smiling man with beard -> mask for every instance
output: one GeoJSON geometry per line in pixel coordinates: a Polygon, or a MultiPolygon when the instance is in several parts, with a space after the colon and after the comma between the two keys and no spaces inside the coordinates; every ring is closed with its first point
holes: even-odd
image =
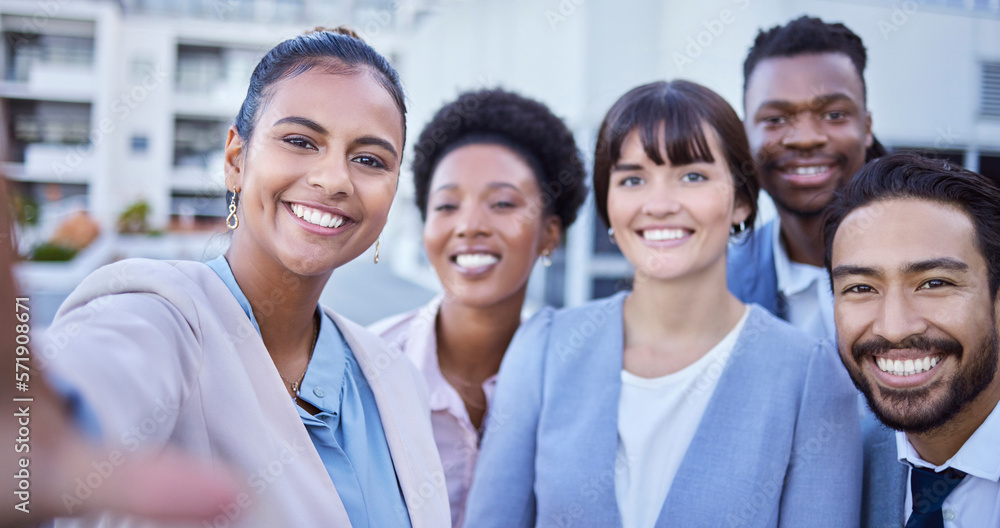
{"type": "Polygon", "coordinates": [[[973,527],[1000,526],[1000,384],[998,352],[998,309],[1000,305],[1000,188],[988,178],[944,163],[909,154],[894,154],[865,165],[833,205],[825,225],[826,263],[832,281],[838,344],[842,361],[880,425],[871,420],[865,436],[865,470],[862,527],[905,526],[909,528],[950,526],[973,527]]]}
{"type": "Polygon", "coordinates": [[[866,161],[886,153],[872,135],[863,74],[868,60],[863,41],[845,25],[805,16],[759,33],[744,62],[744,125],[757,167],[744,167],[742,177],[756,179],[777,205],[778,218],[759,227],[748,240],[733,244],[728,255],[728,286],[741,301],[758,303],[802,330],[821,338],[834,336],[832,306],[826,274],[823,269],[822,218],[835,192],[845,186],[866,161]]]}

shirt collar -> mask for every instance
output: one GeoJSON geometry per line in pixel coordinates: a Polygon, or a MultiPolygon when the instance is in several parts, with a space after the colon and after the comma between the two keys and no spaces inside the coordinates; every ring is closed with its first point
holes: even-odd
{"type": "Polygon", "coordinates": [[[984,421],[953,457],[940,466],[936,466],[922,459],[913,447],[904,433],[900,431],[896,431],[897,452],[899,461],[909,465],[930,468],[937,472],[941,472],[948,468],[953,468],[973,476],[994,482],[1000,482],[1000,452],[997,448],[997,444],[1000,439],[1000,405],[996,405],[984,421]]]}
{"type": "Polygon", "coordinates": [[[342,334],[332,320],[321,311],[320,328],[315,347],[299,392],[299,398],[309,403],[318,409],[336,415],[341,406],[349,348],[342,334]]]}
{"type": "MultiPolygon", "coordinates": [[[[299,391],[299,397],[321,410],[334,414],[339,411],[346,366],[347,344],[339,330],[329,317],[317,306],[320,316],[320,327],[315,346],[299,391]]],[[[236,281],[228,262],[223,255],[206,263],[224,282],[248,317],[260,336],[260,329],[248,300],[236,281]]]]}
{"type": "Polygon", "coordinates": [[[826,287],[823,278],[827,275],[824,269],[806,264],[791,262],[781,237],[781,231],[780,216],[775,216],[772,235],[772,243],[777,283],[778,290],[787,298],[807,290],[815,284],[817,288],[826,287]]]}
{"type": "MultiPolygon", "coordinates": [[[[431,411],[448,411],[457,416],[467,415],[462,401],[456,390],[449,384],[442,374],[438,361],[436,335],[436,320],[445,294],[439,294],[427,304],[416,311],[410,324],[405,347],[410,358],[421,372],[428,384],[431,411]]],[[[484,381],[483,388],[489,403],[495,387],[497,375],[492,375],[484,381]]]]}

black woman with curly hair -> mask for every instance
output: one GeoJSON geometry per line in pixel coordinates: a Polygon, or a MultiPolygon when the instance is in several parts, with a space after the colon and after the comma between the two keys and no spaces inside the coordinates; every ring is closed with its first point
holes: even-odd
{"type": "Polygon", "coordinates": [[[430,390],[433,430],[442,459],[455,528],[463,524],[466,495],[471,484],[483,425],[502,358],[520,323],[529,278],[537,260],[548,266],[563,233],[572,223],[586,195],[585,171],[572,135],[567,126],[543,104],[504,90],[486,90],[466,93],[440,109],[418,138],[413,167],[417,205],[423,218],[425,251],[443,286],[444,293],[422,308],[375,323],[373,330],[401,348],[423,373],[430,390]]]}

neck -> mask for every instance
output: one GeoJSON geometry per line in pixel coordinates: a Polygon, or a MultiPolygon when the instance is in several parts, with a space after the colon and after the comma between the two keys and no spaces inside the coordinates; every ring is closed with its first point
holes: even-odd
{"type": "Polygon", "coordinates": [[[446,296],[441,305],[436,323],[438,361],[441,368],[449,373],[477,386],[498,372],[501,361],[521,321],[521,313],[526,291],[526,284],[519,292],[496,305],[485,307],[471,307],[446,296]]]}
{"type": "MultiPolygon", "coordinates": [[[[226,257],[237,283],[249,302],[259,326],[263,343],[281,373],[288,364],[300,364],[308,358],[312,341],[316,331],[314,315],[320,295],[332,271],[320,276],[301,276],[284,267],[270,257],[262,255],[243,244],[237,244],[235,237],[226,257]]],[[[296,373],[305,368],[293,368],[296,373]]]]}
{"type": "Polygon", "coordinates": [[[823,215],[807,216],[802,216],[780,209],[778,211],[781,221],[781,238],[790,261],[807,264],[819,267],[823,266],[825,250],[822,233],[823,215]]]}
{"type": "Polygon", "coordinates": [[[1000,399],[1000,375],[997,375],[988,389],[984,391],[974,400],[967,405],[962,411],[946,424],[938,428],[923,434],[907,434],[907,438],[923,460],[938,466],[945,463],[954,456],[982,424],[994,409],[1000,399]]]}
{"type": "Polygon", "coordinates": [[[728,291],[726,279],[725,256],[723,255],[716,264],[700,273],[677,278],[668,281],[653,279],[637,274],[633,290],[625,301],[625,317],[626,345],[635,340],[656,343],[687,343],[705,340],[716,342],[726,335],[742,317],[745,306],[728,291]]]}

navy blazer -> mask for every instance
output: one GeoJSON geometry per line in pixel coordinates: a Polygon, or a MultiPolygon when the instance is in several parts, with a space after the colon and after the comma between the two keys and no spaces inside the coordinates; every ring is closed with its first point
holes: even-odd
{"type": "Polygon", "coordinates": [[[778,289],[773,246],[775,222],[772,220],[755,229],[747,238],[730,244],[727,253],[727,282],[729,290],[739,299],[748,304],[757,303],[779,318],[787,320],[787,304],[778,289]]]}
{"type": "Polygon", "coordinates": [[[905,522],[905,505],[908,470],[907,466],[899,462],[898,458],[895,432],[881,424],[866,407],[862,421],[862,427],[864,442],[864,473],[862,507],[862,528],[902,528],[905,522]]]}
{"type": "MultiPolygon", "coordinates": [[[[656,526],[856,527],[860,516],[862,461],[860,428],[855,390],[834,349],[753,306],[664,502],[656,526]]],[[[614,490],[623,344],[622,294],[558,312],[546,308],[519,329],[503,362],[468,502],[467,527],[619,527],[622,523],[614,490]]]]}

